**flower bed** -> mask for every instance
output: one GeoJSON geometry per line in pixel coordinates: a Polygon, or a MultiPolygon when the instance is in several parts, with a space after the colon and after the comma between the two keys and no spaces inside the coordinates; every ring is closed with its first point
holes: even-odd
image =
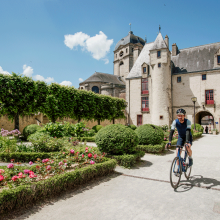
{"type": "Polygon", "coordinates": [[[97,177],[106,175],[112,172],[116,165],[116,161],[112,159],[105,158],[105,162],[97,163],[93,165],[56,175],[50,178],[46,179],[42,181],[34,182],[31,184],[25,185],[21,185],[11,189],[5,189],[0,192],[0,213],[4,213],[17,208],[25,207],[27,204],[31,204],[37,201],[41,201],[46,198],[52,196],[56,195],[66,190],[82,184],[88,182],[88,181],[97,177]]]}

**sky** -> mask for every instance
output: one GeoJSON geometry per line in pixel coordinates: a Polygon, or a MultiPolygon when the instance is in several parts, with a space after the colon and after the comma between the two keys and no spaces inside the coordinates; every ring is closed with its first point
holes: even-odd
{"type": "Polygon", "coordinates": [[[197,46],[211,43],[220,42],[219,13],[220,1],[216,0],[211,0],[207,1],[201,0],[142,0],[136,1],[126,0],[113,0],[109,1],[99,0],[8,0],[0,0],[0,73],[9,74],[13,72],[31,77],[35,80],[43,80],[49,84],[53,82],[78,88],[80,82],[86,79],[96,72],[100,72],[113,74],[113,53],[115,46],[119,40],[128,35],[130,28],[129,23],[134,34],[144,39],[147,38],[147,42],[152,42],[156,39],[160,25],[163,38],[168,35],[169,39],[170,51],[173,43],[176,43],[179,49],[197,46]]]}

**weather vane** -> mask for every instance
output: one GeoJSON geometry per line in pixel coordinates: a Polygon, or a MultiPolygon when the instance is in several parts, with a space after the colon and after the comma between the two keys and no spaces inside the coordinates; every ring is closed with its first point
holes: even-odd
{"type": "Polygon", "coordinates": [[[161,29],[161,28],[159,24],[159,34],[161,29]]]}
{"type": "Polygon", "coordinates": [[[129,23],[130,27],[130,32],[131,30],[131,23],[129,23]]]}

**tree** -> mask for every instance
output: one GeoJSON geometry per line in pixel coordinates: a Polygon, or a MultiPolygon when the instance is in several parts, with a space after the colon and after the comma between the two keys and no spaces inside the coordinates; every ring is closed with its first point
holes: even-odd
{"type": "Polygon", "coordinates": [[[0,114],[2,115],[6,114],[11,121],[15,120],[15,129],[19,129],[19,116],[29,115],[38,112],[39,108],[39,102],[37,102],[39,95],[43,98],[40,94],[40,91],[41,92],[37,86],[41,84],[37,84],[29,77],[23,76],[12,73],[12,75],[6,75],[0,74],[0,99],[1,105],[0,114]]]}

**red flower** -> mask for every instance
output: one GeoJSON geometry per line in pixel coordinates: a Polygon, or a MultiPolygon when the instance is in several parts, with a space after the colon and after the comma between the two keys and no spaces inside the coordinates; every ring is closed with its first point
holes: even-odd
{"type": "Polygon", "coordinates": [[[48,171],[51,170],[51,166],[49,164],[46,168],[48,171]]]}
{"type": "Polygon", "coordinates": [[[4,176],[0,175],[0,181],[4,180],[4,176]]]}
{"type": "Polygon", "coordinates": [[[88,157],[91,158],[92,156],[91,152],[90,154],[89,152],[88,157]]]}
{"type": "Polygon", "coordinates": [[[20,177],[16,176],[13,176],[12,179],[14,181],[15,181],[20,177]]]}
{"type": "Polygon", "coordinates": [[[31,173],[29,176],[31,178],[37,177],[37,175],[31,173]]]}
{"type": "Polygon", "coordinates": [[[82,154],[82,159],[84,156],[84,154],[82,154]]]}

